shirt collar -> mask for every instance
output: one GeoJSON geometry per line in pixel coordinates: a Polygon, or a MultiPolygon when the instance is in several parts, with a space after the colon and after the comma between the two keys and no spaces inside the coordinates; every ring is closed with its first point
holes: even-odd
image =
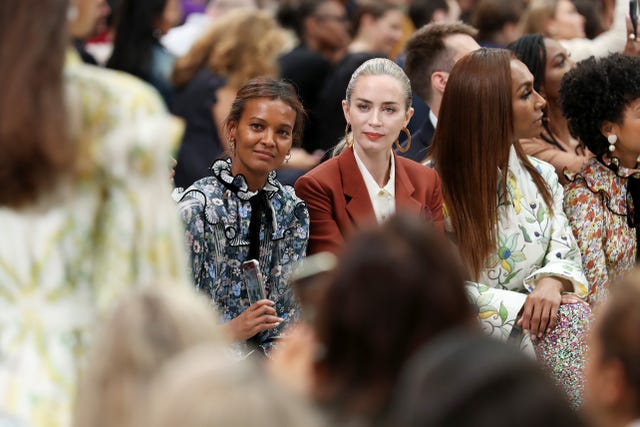
{"type": "Polygon", "coordinates": [[[368,192],[371,198],[376,195],[382,190],[388,193],[393,197],[395,197],[395,161],[393,153],[391,153],[391,164],[389,178],[384,187],[380,187],[359,157],[355,148],[353,151],[356,162],[364,181],[368,192]]]}
{"type": "Polygon", "coordinates": [[[429,120],[430,120],[432,124],[434,129],[437,127],[438,119],[437,117],[432,110],[429,110],[429,120]]]}

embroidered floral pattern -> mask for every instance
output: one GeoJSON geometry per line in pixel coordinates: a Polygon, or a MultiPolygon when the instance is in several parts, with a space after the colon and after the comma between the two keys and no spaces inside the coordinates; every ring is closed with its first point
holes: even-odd
{"type": "Polygon", "coordinates": [[[575,292],[582,296],[586,296],[586,280],[581,270],[580,253],[562,209],[563,191],[558,182],[554,169],[549,165],[534,158],[529,158],[538,171],[549,184],[554,202],[552,214],[531,178],[518,159],[515,150],[511,148],[507,178],[507,195],[499,194],[497,250],[488,260],[479,282],[489,286],[521,292],[532,291],[538,279],[547,276],[554,276],[567,279],[572,282],[575,292]]]}
{"type": "MultiPolygon", "coordinates": [[[[184,192],[175,196],[180,202],[180,211],[186,226],[186,239],[190,249],[196,286],[208,295],[219,310],[225,322],[238,316],[250,306],[240,264],[248,258],[249,246],[249,227],[251,212],[249,198],[255,194],[249,191],[244,177],[231,175],[231,163],[227,160],[218,160],[212,167],[213,176],[201,179],[184,192]],[[221,181],[234,184],[239,190],[235,193],[225,187],[221,181]]],[[[298,307],[289,284],[289,278],[293,267],[305,254],[309,233],[309,216],[303,201],[296,197],[292,187],[281,185],[271,173],[264,188],[273,214],[273,223],[262,223],[260,234],[260,266],[268,299],[274,300],[277,315],[285,320],[279,327],[260,333],[257,341],[267,350],[272,344],[271,339],[281,333],[290,321],[296,320],[298,316],[298,307]]]]}
{"type": "Polygon", "coordinates": [[[183,229],[170,196],[168,170],[170,146],[179,141],[181,125],[168,115],[157,93],[130,76],[82,64],[76,54],[69,53],[65,67],[64,77],[70,110],[78,115],[78,154],[82,161],[80,178],[48,195],[53,204],[43,200],[41,205],[26,212],[0,206],[0,408],[29,426],[65,427],[71,425],[71,412],[78,374],[84,365],[87,348],[92,340],[96,325],[119,297],[132,288],[145,285],[190,286],[183,246],[183,229]]]}
{"type": "MultiPolygon", "coordinates": [[[[565,189],[564,207],[582,254],[582,264],[588,279],[589,289],[588,302],[593,304],[602,302],[607,297],[609,281],[635,264],[637,246],[635,230],[627,226],[627,195],[626,182],[630,175],[640,173],[638,170],[620,167],[617,174],[594,158],[588,161],[580,173],[566,174],[569,181],[565,189]]],[[[605,162],[611,162],[605,158],[605,162]]]]}

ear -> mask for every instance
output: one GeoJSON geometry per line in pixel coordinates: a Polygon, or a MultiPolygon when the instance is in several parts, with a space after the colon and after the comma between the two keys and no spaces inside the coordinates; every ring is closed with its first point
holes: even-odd
{"type": "Polygon", "coordinates": [[[225,123],[226,140],[227,148],[231,149],[231,142],[235,140],[236,139],[237,127],[237,122],[233,121],[229,121],[225,123]]]}
{"type": "Polygon", "coordinates": [[[604,137],[606,138],[611,134],[617,134],[618,127],[615,123],[608,121],[603,121],[602,126],[601,124],[600,130],[604,137]]]}
{"type": "Polygon", "coordinates": [[[316,33],[319,26],[316,18],[312,16],[308,16],[305,20],[303,24],[304,32],[305,35],[315,36],[316,33]]]}
{"type": "Polygon", "coordinates": [[[415,112],[413,107],[410,107],[407,112],[406,115],[404,125],[405,128],[414,114],[414,112],[415,112]]]}
{"type": "Polygon", "coordinates": [[[450,73],[442,71],[438,71],[431,74],[431,84],[434,89],[441,95],[444,93],[445,87],[448,80],[449,74],[450,73]]]}
{"type": "Polygon", "coordinates": [[[343,113],[347,124],[351,122],[350,119],[349,108],[347,104],[346,100],[342,100],[341,105],[342,105],[343,113]]]}

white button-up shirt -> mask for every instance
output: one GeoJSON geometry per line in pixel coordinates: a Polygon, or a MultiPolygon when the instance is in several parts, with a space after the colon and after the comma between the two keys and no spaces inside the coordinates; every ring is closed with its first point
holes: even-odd
{"type": "Polygon", "coordinates": [[[378,223],[382,223],[395,213],[396,208],[395,203],[395,162],[393,154],[391,156],[391,163],[389,179],[384,187],[380,187],[359,157],[355,149],[354,154],[356,162],[365,183],[374,211],[378,223]]]}

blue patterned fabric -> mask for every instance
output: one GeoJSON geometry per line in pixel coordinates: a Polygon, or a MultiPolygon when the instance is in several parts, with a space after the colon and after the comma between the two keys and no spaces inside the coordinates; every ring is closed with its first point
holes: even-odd
{"type": "MultiPolygon", "coordinates": [[[[248,199],[257,193],[250,191],[243,175],[232,176],[230,160],[217,160],[212,167],[213,175],[199,180],[185,191],[177,195],[181,215],[186,225],[186,239],[191,254],[192,268],[196,286],[210,297],[226,322],[238,316],[250,306],[241,265],[248,259],[249,247],[249,226],[251,215],[251,206],[248,199]],[[239,190],[235,192],[229,188],[234,186],[239,190]]],[[[263,215],[260,230],[260,269],[264,279],[267,298],[274,302],[277,315],[285,320],[278,327],[259,334],[253,339],[268,353],[274,339],[291,321],[298,319],[298,306],[288,282],[294,265],[305,255],[309,234],[309,218],[306,206],[295,194],[293,188],[279,183],[272,171],[263,190],[266,192],[272,215],[263,215]]]]}

